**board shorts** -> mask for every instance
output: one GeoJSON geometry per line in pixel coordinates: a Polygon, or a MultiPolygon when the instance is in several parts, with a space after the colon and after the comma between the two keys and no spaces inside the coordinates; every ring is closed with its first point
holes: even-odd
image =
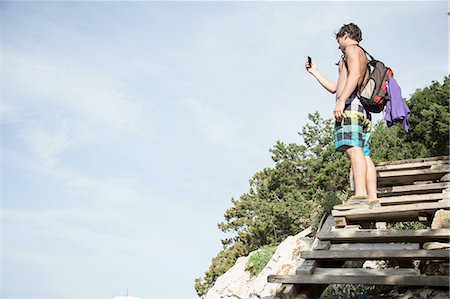
{"type": "Polygon", "coordinates": [[[371,115],[365,110],[360,101],[359,98],[353,95],[346,102],[344,110],[344,118],[340,121],[335,121],[334,132],[335,148],[339,151],[345,151],[350,147],[355,147],[353,146],[361,147],[365,156],[370,156],[371,152],[370,148],[371,132],[372,128],[371,115]]]}

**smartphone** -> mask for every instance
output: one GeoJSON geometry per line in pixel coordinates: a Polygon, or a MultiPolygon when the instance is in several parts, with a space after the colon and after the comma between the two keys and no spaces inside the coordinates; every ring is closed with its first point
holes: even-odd
{"type": "Polygon", "coordinates": [[[308,65],[309,63],[311,66],[312,60],[313,59],[309,56],[307,56],[308,65]]]}

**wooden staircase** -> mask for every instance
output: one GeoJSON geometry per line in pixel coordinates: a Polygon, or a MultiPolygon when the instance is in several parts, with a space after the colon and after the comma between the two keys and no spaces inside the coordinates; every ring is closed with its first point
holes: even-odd
{"type": "Polygon", "coordinates": [[[332,214],[322,221],[311,251],[301,252],[301,257],[306,260],[296,271],[296,275],[270,275],[267,282],[282,283],[276,295],[280,298],[318,298],[329,284],[367,284],[365,285],[449,287],[449,277],[442,275],[425,275],[413,266],[413,261],[426,260],[448,264],[450,252],[448,248],[450,229],[433,229],[431,226],[434,215],[439,209],[450,210],[449,156],[381,163],[376,166],[378,178],[378,193],[381,207],[346,209],[341,205],[339,210],[333,209],[332,214]],[[400,267],[388,269],[342,268],[345,261],[362,261],[375,260],[396,261],[400,267]],[[426,224],[427,229],[407,229],[403,230],[387,229],[387,224],[407,221],[419,221],[426,224]],[[425,246],[431,242],[445,242],[432,251],[433,246],[425,246]]]}

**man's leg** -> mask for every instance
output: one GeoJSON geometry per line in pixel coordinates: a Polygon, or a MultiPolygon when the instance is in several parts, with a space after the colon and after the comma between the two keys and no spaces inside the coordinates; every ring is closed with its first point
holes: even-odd
{"type": "Polygon", "coordinates": [[[354,146],[353,147],[349,147],[346,151],[350,158],[353,175],[354,179],[355,191],[355,196],[367,196],[367,188],[366,179],[368,167],[367,166],[367,162],[361,147],[354,146]]]}
{"type": "Polygon", "coordinates": [[[369,197],[371,200],[376,199],[377,199],[377,175],[375,166],[370,156],[365,156],[367,169],[366,176],[366,186],[369,197]]]}

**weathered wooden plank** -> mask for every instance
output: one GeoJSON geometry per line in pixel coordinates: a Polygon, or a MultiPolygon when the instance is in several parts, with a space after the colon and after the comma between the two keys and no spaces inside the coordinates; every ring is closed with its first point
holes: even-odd
{"type": "Polygon", "coordinates": [[[407,276],[401,275],[379,276],[360,276],[356,275],[352,276],[338,275],[268,275],[268,282],[275,283],[306,284],[355,284],[378,285],[407,286],[436,286],[449,287],[449,280],[447,276],[407,276]]]}
{"type": "MultiPolygon", "coordinates": [[[[320,265],[322,263],[319,261],[314,261],[308,260],[310,261],[304,261],[296,270],[296,274],[312,274],[316,267],[320,265]]],[[[319,230],[326,232],[330,232],[332,227],[334,223],[334,219],[331,215],[325,216],[327,215],[324,215],[321,220],[319,224],[319,230]]],[[[330,242],[320,240],[316,237],[314,241],[313,240],[312,248],[316,248],[323,247],[323,249],[328,249],[329,245],[330,247],[330,242]]]]}
{"type": "MultiPolygon", "coordinates": [[[[327,232],[331,231],[332,228],[335,224],[334,219],[335,218],[330,215],[326,216],[324,215],[321,220],[319,224],[319,231],[327,232]]],[[[315,238],[315,239],[312,246],[313,250],[327,250],[331,245],[331,243],[327,241],[320,241],[319,239],[315,238]]]]}
{"type": "Polygon", "coordinates": [[[383,250],[417,250],[421,247],[419,243],[343,243],[339,244],[332,244],[329,249],[331,251],[354,250],[374,251],[383,250]]]}
{"type": "Polygon", "coordinates": [[[330,248],[331,244],[329,241],[322,241],[318,240],[316,244],[314,245],[313,250],[328,250],[330,248]]]}
{"type": "MultiPolygon", "coordinates": [[[[333,206],[333,210],[344,211],[348,210],[355,209],[355,205],[351,205],[347,203],[342,203],[344,204],[340,204],[333,206]]],[[[335,220],[336,222],[336,219],[335,220]]]]}
{"type": "Polygon", "coordinates": [[[391,164],[376,166],[377,173],[378,172],[394,171],[401,170],[425,169],[428,169],[434,166],[444,166],[444,167],[449,165],[449,160],[438,160],[434,161],[429,161],[417,162],[409,163],[395,164],[391,164]]]}
{"type": "Polygon", "coordinates": [[[389,186],[410,184],[419,181],[434,181],[438,180],[442,177],[449,172],[448,166],[436,168],[416,170],[407,170],[387,172],[383,172],[378,174],[377,178],[377,182],[378,186],[389,186]]]}
{"type": "Polygon", "coordinates": [[[370,230],[357,230],[353,231],[340,229],[342,230],[335,230],[331,232],[319,232],[317,236],[321,241],[330,241],[333,243],[340,243],[344,242],[349,243],[365,243],[369,242],[374,243],[399,242],[419,242],[421,243],[426,242],[441,241],[448,242],[450,233],[450,229],[421,229],[413,230],[415,229],[399,230],[382,230],[378,229],[370,230]]]}
{"type": "Polygon", "coordinates": [[[440,182],[438,183],[430,183],[406,185],[400,186],[382,187],[378,188],[377,193],[378,197],[399,196],[403,195],[420,194],[440,193],[444,190],[450,187],[450,182],[440,182]]]}
{"type": "Polygon", "coordinates": [[[338,228],[342,228],[346,226],[347,224],[346,218],[344,217],[334,217],[335,219],[335,227],[338,228]]]}
{"type": "Polygon", "coordinates": [[[328,215],[325,220],[320,229],[320,231],[330,231],[334,225],[335,224],[334,219],[331,215],[328,215]]]}
{"type": "Polygon", "coordinates": [[[347,250],[343,251],[307,251],[301,252],[300,256],[305,259],[326,260],[332,259],[333,260],[339,259],[340,260],[388,260],[392,259],[399,260],[405,259],[424,260],[434,259],[445,260],[449,260],[449,256],[450,252],[447,250],[393,250],[373,251],[351,250],[347,250]]]}
{"type": "Polygon", "coordinates": [[[435,166],[429,168],[423,169],[412,169],[400,170],[390,171],[378,172],[377,177],[382,179],[402,177],[418,177],[430,175],[432,177],[433,174],[440,175],[439,177],[449,172],[449,168],[448,165],[443,166],[439,166],[435,165],[435,166]]]}
{"type": "Polygon", "coordinates": [[[418,219],[418,216],[427,213],[431,214],[440,209],[450,209],[450,201],[446,200],[445,201],[425,203],[411,204],[400,205],[372,208],[374,209],[361,208],[341,211],[337,210],[332,210],[332,215],[337,218],[345,217],[347,222],[360,220],[369,221],[391,221],[414,220],[418,219]]]}
{"type": "Polygon", "coordinates": [[[316,268],[320,265],[321,262],[320,261],[310,260],[305,260],[302,265],[299,266],[296,270],[296,274],[301,274],[305,275],[312,274],[316,268]]]}
{"type": "Polygon", "coordinates": [[[357,230],[362,229],[362,226],[360,225],[346,225],[345,228],[347,230],[357,230]]]}
{"type": "Polygon", "coordinates": [[[295,285],[291,284],[283,284],[277,289],[275,297],[277,298],[284,299],[289,299],[294,297],[297,295],[297,291],[295,285]]]}
{"type": "Polygon", "coordinates": [[[331,275],[354,276],[389,276],[393,275],[414,276],[420,276],[420,269],[380,269],[358,268],[316,268],[313,275],[331,275]]]}
{"type": "Polygon", "coordinates": [[[438,201],[442,199],[450,198],[450,193],[446,193],[442,192],[440,193],[421,194],[413,195],[396,196],[388,197],[384,197],[380,199],[380,202],[382,206],[394,205],[401,204],[418,203],[423,202],[429,202],[438,201]]]}
{"type": "Polygon", "coordinates": [[[449,160],[449,156],[438,156],[434,157],[420,158],[410,159],[398,160],[394,161],[380,162],[376,164],[376,168],[387,165],[401,165],[411,163],[417,163],[435,161],[441,161],[439,160],[447,161],[449,160]]]}

